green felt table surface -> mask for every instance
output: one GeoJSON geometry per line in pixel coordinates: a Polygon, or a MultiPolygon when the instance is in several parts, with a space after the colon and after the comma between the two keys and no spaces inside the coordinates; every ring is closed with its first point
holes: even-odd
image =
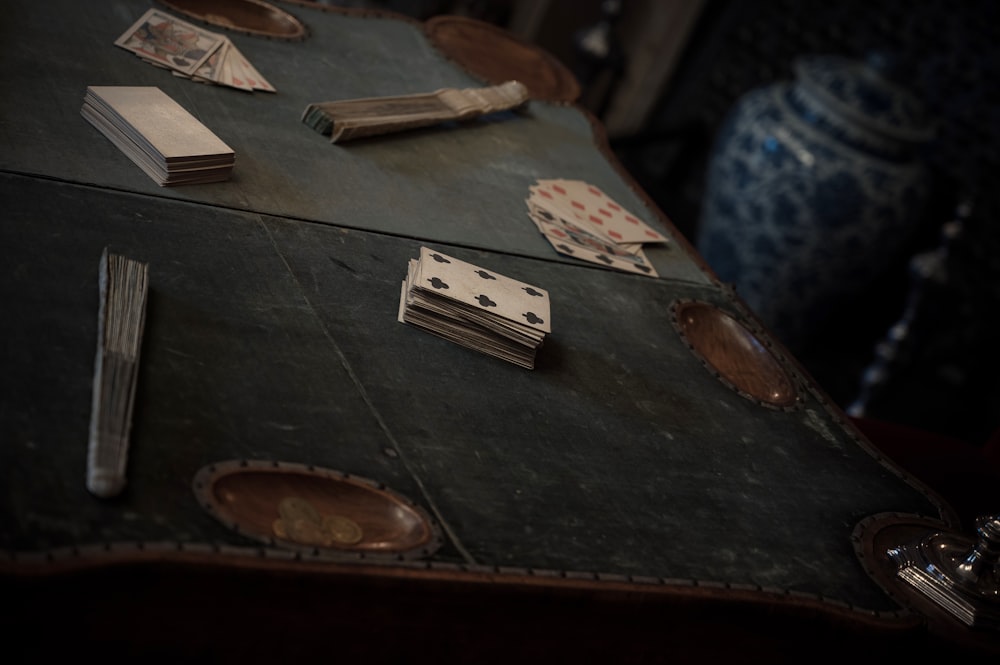
{"type": "MultiPolygon", "coordinates": [[[[529,256],[560,260],[527,217],[525,203],[530,185],[540,178],[580,179],[594,184],[659,230],[668,233],[658,217],[600,154],[588,117],[577,108],[532,101],[523,112],[504,112],[462,125],[443,126],[345,144],[333,144],[300,121],[304,108],[314,102],[427,92],[446,87],[484,86],[432,48],[418,25],[403,21],[342,15],[299,6],[287,8],[309,26],[310,38],[297,43],[228,33],[233,42],[278,90],[273,94],[206,85],[178,78],[113,44],[152,4],[138,0],[94,3],[84,13],[73,0],[40,4],[19,1],[8,4],[0,30],[0,128],[6,141],[0,159],[1,169],[195,202],[529,256]],[[235,150],[236,164],[231,181],[224,184],[161,189],[79,114],[88,85],[158,86],[235,150]]],[[[703,283],[711,281],[684,252],[674,246],[650,249],[652,263],[663,277],[703,283]]]]}
{"type": "Polygon", "coordinates": [[[6,174],[0,181],[7,216],[0,237],[10,259],[2,290],[5,320],[3,482],[0,548],[29,552],[85,544],[127,541],[215,542],[253,547],[252,540],[227,530],[202,510],[191,491],[193,476],[202,466],[228,460],[277,460],[345,471],[384,483],[427,509],[452,537],[436,556],[441,561],[666,578],[681,578],[792,589],[884,611],[892,606],[857,564],[848,538],[855,523],[871,514],[890,510],[935,515],[935,506],[876,459],[830,415],[823,400],[797,375],[800,403],[790,410],[771,409],[738,395],[703,366],[670,324],[670,305],[681,298],[710,302],[753,325],[719,289],[442,245],[441,251],[549,289],[554,331],[541,349],[536,370],[526,370],[453,344],[396,321],[400,282],[421,241],[6,174]],[[113,502],[88,496],[83,481],[96,331],[96,265],[103,247],[150,264],[151,290],[129,464],[129,488],[113,502]]]}

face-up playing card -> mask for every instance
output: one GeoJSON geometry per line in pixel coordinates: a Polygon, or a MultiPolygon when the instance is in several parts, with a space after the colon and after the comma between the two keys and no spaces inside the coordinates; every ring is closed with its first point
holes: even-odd
{"type": "Polygon", "coordinates": [[[642,250],[642,243],[615,243],[596,233],[586,224],[575,219],[571,221],[560,214],[559,210],[552,210],[539,206],[529,199],[528,204],[530,217],[542,233],[546,233],[555,228],[559,228],[565,233],[559,237],[570,237],[576,242],[594,247],[599,250],[617,254],[621,253],[636,254],[642,250]]]}
{"type": "Polygon", "coordinates": [[[275,88],[255,69],[228,37],[202,29],[156,9],[151,9],[116,40],[115,44],[140,56],[147,62],[161,68],[169,69],[175,76],[188,78],[203,83],[213,83],[251,92],[255,90],[275,92],[275,88]]]}
{"type": "Polygon", "coordinates": [[[601,235],[617,243],[658,243],[667,242],[667,238],[650,227],[594,186],[581,181],[561,180],[539,180],[537,188],[532,188],[532,193],[547,207],[553,207],[588,223],[601,235]]]}
{"type": "Polygon", "coordinates": [[[603,244],[585,235],[576,234],[571,228],[536,221],[539,230],[556,251],[562,254],[602,266],[655,277],[659,276],[640,247],[634,251],[627,251],[617,248],[612,244],[603,244]]]}
{"type": "Polygon", "coordinates": [[[656,277],[658,274],[641,251],[636,255],[630,255],[626,258],[620,254],[613,254],[599,251],[590,247],[577,244],[556,234],[543,233],[543,235],[556,251],[562,254],[603,266],[633,273],[656,277]]]}
{"type": "Polygon", "coordinates": [[[247,91],[252,91],[253,87],[248,83],[244,75],[238,54],[238,49],[230,43],[223,59],[219,82],[225,85],[235,88],[247,91]]]}
{"type": "Polygon", "coordinates": [[[540,180],[529,188],[528,214],[542,235],[558,253],[614,269],[657,277],[658,275],[643,250],[644,243],[663,243],[668,239],[644,223],[607,196],[598,188],[581,181],[561,180],[540,180]]]}
{"type": "Polygon", "coordinates": [[[252,89],[275,93],[275,89],[246,58],[239,50],[234,47],[231,57],[234,59],[241,71],[241,75],[243,79],[252,89]]]}
{"type": "Polygon", "coordinates": [[[223,64],[231,47],[231,43],[227,38],[223,44],[210,55],[198,69],[193,76],[215,83],[221,83],[223,64]]]}
{"type": "Polygon", "coordinates": [[[224,37],[202,29],[156,9],[150,9],[121,36],[115,41],[116,45],[130,51],[151,62],[160,64],[188,75],[193,75],[198,69],[224,41],[224,37]]]}
{"type": "Polygon", "coordinates": [[[544,332],[551,332],[548,291],[459,260],[422,246],[418,269],[414,279],[414,285],[443,297],[461,302],[474,308],[544,332]]]}

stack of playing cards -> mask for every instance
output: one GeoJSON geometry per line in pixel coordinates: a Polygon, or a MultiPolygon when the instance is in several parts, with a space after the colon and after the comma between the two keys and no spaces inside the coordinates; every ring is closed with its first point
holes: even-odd
{"type": "Polygon", "coordinates": [[[551,332],[549,296],[547,291],[422,247],[419,259],[410,260],[406,279],[402,282],[398,321],[419,327],[466,347],[506,360],[530,369],[534,367],[535,356],[547,333],[551,332]]]}
{"type": "Polygon", "coordinates": [[[259,90],[275,93],[275,88],[265,80],[228,38],[223,35],[205,30],[156,9],[150,9],[117,40],[114,44],[134,53],[151,64],[169,69],[175,75],[206,83],[224,85],[248,91],[259,90]]]}
{"type": "Polygon", "coordinates": [[[148,175],[161,186],[208,183],[226,180],[230,177],[235,161],[234,151],[199,121],[171,98],[156,87],[88,86],[81,111],[82,115],[148,175]]]}
{"type": "Polygon", "coordinates": [[[666,243],[667,238],[650,227],[594,186],[582,181],[566,180],[539,180],[531,188],[527,202],[529,216],[557,252],[593,263],[628,272],[657,276],[643,250],[643,243],[666,243]]]}

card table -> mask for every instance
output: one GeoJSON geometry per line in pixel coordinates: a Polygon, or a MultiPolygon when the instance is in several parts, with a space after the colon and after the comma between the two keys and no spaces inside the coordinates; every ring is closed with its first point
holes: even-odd
{"type": "Polygon", "coordinates": [[[308,29],[294,40],[220,28],[278,91],[250,93],[175,77],[113,44],[151,4],[139,0],[11,2],[0,23],[0,177],[3,328],[0,469],[0,569],[11,648],[34,660],[71,654],[149,660],[347,657],[379,662],[504,662],[529,656],[606,662],[657,661],[670,657],[788,662],[977,652],[990,641],[926,616],[874,574],[872,524],[913,522],[948,529],[956,518],[942,499],[882,457],[686,242],[615,160],[599,123],[572,101],[579,88],[551,57],[494,27],[455,17],[422,23],[393,14],[276,2],[308,29]],[[553,325],[532,371],[471,351],[396,321],[401,280],[423,245],[550,291],[553,325]],[[149,295],[124,493],[109,500],[91,496],[84,485],[97,330],[98,264],[104,248],[149,264],[149,295]],[[160,87],[235,150],[236,164],[228,182],[161,188],[79,115],[87,85],[160,87]],[[555,253],[525,214],[529,186],[546,177],[592,182],[671,239],[648,252],[660,278],[614,272],[555,253]],[[521,75],[533,96],[525,108],[471,120],[335,145],[299,119],[309,103],[488,85],[521,75]]]}

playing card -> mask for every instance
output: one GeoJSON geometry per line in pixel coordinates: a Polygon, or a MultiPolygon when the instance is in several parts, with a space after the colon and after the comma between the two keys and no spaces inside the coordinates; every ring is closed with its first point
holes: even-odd
{"type": "Polygon", "coordinates": [[[222,63],[224,62],[232,44],[227,38],[224,41],[197,70],[194,76],[212,83],[220,83],[222,74],[222,63]]]}
{"type": "Polygon", "coordinates": [[[397,321],[418,327],[462,346],[509,361],[529,369],[534,367],[535,353],[550,330],[548,293],[544,290],[423,247],[419,259],[410,259],[407,268],[407,275],[401,285],[397,321]]]}
{"type": "Polygon", "coordinates": [[[234,58],[240,69],[243,80],[253,89],[269,92],[276,92],[276,90],[259,72],[239,50],[233,47],[231,57],[234,58]]]}
{"type": "Polygon", "coordinates": [[[632,243],[620,244],[612,242],[592,231],[590,226],[578,220],[571,221],[560,215],[558,211],[553,211],[537,205],[529,200],[529,217],[534,221],[540,232],[546,233],[556,229],[561,229],[566,235],[570,237],[576,242],[582,245],[588,245],[601,251],[617,254],[637,254],[642,248],[641,243],[632,243]]]}
{"type": "MultiPolygon", "coordinates": [[[[607,226],[601,218],[595,218],[585,213],[582,208],[575,208],[555,199],[548,189],[543,189],[536,185],[531,188],[528,202],[530,215],[533,211],[542,210],[555,222],[567,226],[573,226],[580,229],[584,229],[588,233],[608,243],[619,244],[620,238],[609,235],[607,226]]],[[[626,243],[630,247],[635,247],[636,243],[626,243]]]]}
{"type": "Polygon", "coordinates": [[[667,238],[650,227],[594,186],[582,181],[562,180],[540,180],[532,192],[547,207],[553,207],[576,216],[592,225],[601,235],[617,243],[642,243],[667,242],[667,238]]]}
{"type": "Polygon", "coordinates": [[[471,307],[544,332],[551,332],[548,291],[459,260],[422,246],[414,281],[414,285],[448,299],[458,301],[471,307]]]}
{"type": "Polygon", "coordinates": [[[584,233],[580,233],[571,227],[566,227],[536,220],[539,230],[559,253],[567,255],[600,265],[652,276],[659,276],[640,247],[638,251],[626,251],[612,244],[604,243],[584,233]]]}
{"type": "Polygon", "coordinates": [[[253,88],[246,80],[243,74],[242,68],[236,55],[239,51],[230,41],[225,56],[222,61],[219,83],[234,88],[252,92],[253,88]]]}
{"type": "Polygon", "coordinates": [[[132,52],[149,61],[163,65],[192,76],[198,69],[224,41],[224,37],[199,28],[156,9],[150,9],[123,34],[115,41],[116,45],[132,52]]]}
{"type": "Polygon", "coordinates": [[[234,152],[229,146],[179,104],[156,87],[104,86],[88,86],[80,113],[118,148],[161,186],[213,182],[228,179],[234,164],[234,152]]]}
{"type": "Polygon", "coordinates": [[[607,267],[623,271],[657,277],[658,274],[648,261],[645,254],[641,252],[637,255],[626,258],[620,255],[614,255],[598,251],[590,247],[578,245],[566,239],[553,234],[543,233],[543,235],[556,251],[562,254],[607,267]]]}

